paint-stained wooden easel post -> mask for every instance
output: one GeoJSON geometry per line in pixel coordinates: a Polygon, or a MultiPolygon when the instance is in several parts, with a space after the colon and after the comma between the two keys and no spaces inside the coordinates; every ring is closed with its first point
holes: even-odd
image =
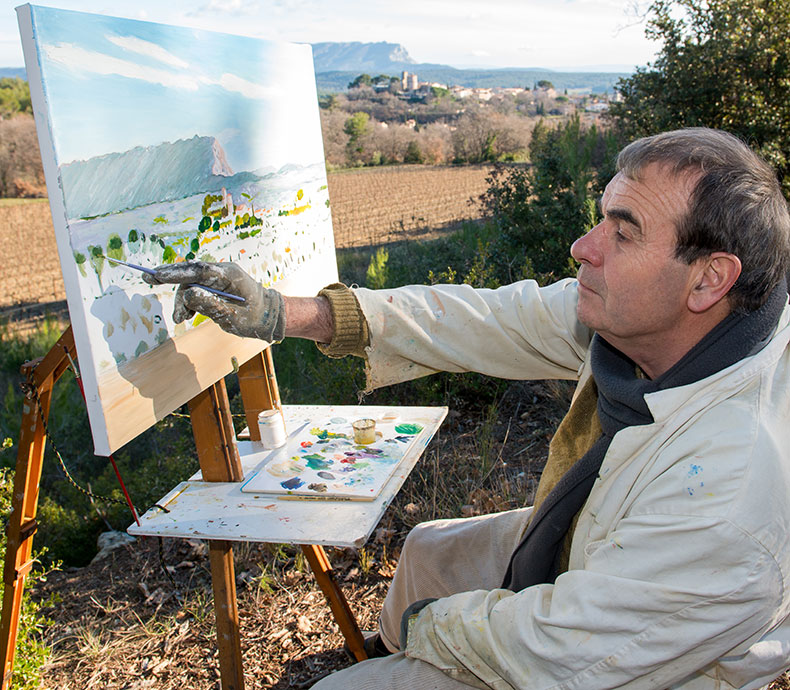
{"type": "MultiPolygon", "coordinates": [[[[234,441],[234,433],[228,398],[224,380],[220,380],[189,401],[190,416],[203,480],[225,482],[240,481],[244,478],[240,460],[234,441]]],[[[224,540],[209,540],[209,555],[212,578],[222,690],[243,690],[244,683],[241,652],[239,618],[237,603],[232,543],[224,540]]]]}
{"type": "MultiPolygon", "coordinates": [[[[238,378],[251,438],[254,442],[260,440],[257,418],[260,411],[275,408],[281,409],[281,402],[274,369],[271,347],[239,367],[238,378]]],[[[334,617],[349,647],[358,662],[367,659],[363,646],[363,637],[355,618],[342,592],[333,575],[331,565],[323,547],[319,545],[302,545],[302,549],[321,589],[327,599],[334,617]]]]}
{"type": "Polygon", "coordinates": [[[32,553],[33,537],[37,529],[37,507],[46,437],[43,419],[48,415],[53,385],[69,366],[68,356],[77,359],[72,332],[70,326],[45,357],[26,364],[21,368],[29,389],[24,401],[13,490],[12,507],[7,527],[7,540],[3,579],[4,583],[2,616],[0,620],[0,662],[2,669],[2,690],[9,688],[12,676],[22,598],[26,576],[33,566],[32,553]],[[36,397],[42,406],[39,411],[36,397]]]}

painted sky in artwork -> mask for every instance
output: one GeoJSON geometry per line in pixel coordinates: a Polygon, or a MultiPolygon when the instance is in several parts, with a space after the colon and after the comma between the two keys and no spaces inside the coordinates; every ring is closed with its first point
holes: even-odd
{"type": "Polygon", "coordinates": [[[302,165],[316,164],[316,151],[323,151],[317,123],[311,53],[307,47],[213,33],[208,38],[202,30],[57,10],[57,20],[48,20],[49,8],[37,7],[39,44],[47,82],[47,95],[57,115],[53,124],[59,165],[100,155],[199,136],[217,137],[234,172],[278,169],[287,163],[302,165]],[[112,122],[112,127],[97,128],[95,122],[112,122]]]}

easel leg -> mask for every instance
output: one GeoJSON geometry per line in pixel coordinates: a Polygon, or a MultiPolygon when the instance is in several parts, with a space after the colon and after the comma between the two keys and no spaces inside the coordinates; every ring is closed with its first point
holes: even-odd
{"type": "MultiPolygon", "coordinates": [[[[0,650],[2,665],[2,689],[6,690],[10,685],[13,668],[21,605],[25,579],[32,566],[32,543],[36,528],[37,504],[45,444],[45,436],[39,412],[34,401],[26,399],[23,404],[23,412],[12,501],[12,508],[7,529],[7,540],[4,573],[4,585],[2,618],[0,622],[0,650]]],[[[52,380],[39,394],[44,415],[48,412],[52,380]]]]}
{"type": "Polygon", "coordinates": [[[220,660],[221,683],[223,690],[242,690],[244,686],[243,670],[241,660],[240,631],[236,593],[232,543],[227,541],[211,540],[209,544],[209,553],[216,620],[217,638],[220,660]]]}
{"type": "MultiPolygon", "coordinates": [[[[271,347],[252,358],[240,367],[239,382],[252,440],[260,440],[257,424],[258,413],[262,410],[282,406],[275,374],[271,347]]],[[[302,549],[321,589],[327,599],[334,617],[349,647],[357,660],[361,661],[367,658],[363,646],[363,638],[355,618],[340,588],[334,578],[330,562],[323,548],[318,545],[303,545],[302,549]]]]}
{"type": "MultiPolygon", "coordinates": [[[[220,381],[193,398],[189,403],[192,425],[202,474],[205,481],[239,481],[244,478],[239,457],[233,441],[233,430],[228,398],[224,380],[220,381]]],[[[232,543],[224,540],[209,540],[209,551],[216,619],[217,639],[219,651],[221,683],[223,690],[243,690],[244,684],[232,543]]]]}
{"type": "Polygon", "coordinates": [[[301,545],[304,553],[320,587],[327,599],[334,617],[349,647],[357,661],[363,661],[367,659],[363,644],[363,637],[355,618],[340,588],[334,578],[330,562],[322,546],[318,545],[301,545]]]}

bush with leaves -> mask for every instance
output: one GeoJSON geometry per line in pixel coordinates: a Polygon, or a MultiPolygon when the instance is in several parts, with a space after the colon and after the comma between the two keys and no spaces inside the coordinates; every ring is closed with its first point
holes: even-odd
{"type": "Polygon", "coordinates": [[[12,116],[18,113],[32,114],[32,107],[28,83],[24,80],[17,77],[5,77],[0,79],[0,118],[4,119],[12,116]]]}
{"type": "Polygon", "coordinates": [[[613,134],[594,127],[584,128],[578,117],[553,129],[541,122],[534,129],[530,147],[531,167],[519,166],[498,167],[491,175],[489,188],[481,197],[485,208],[497,226],[498,234],[487,251],[502,283],[532,276],[544,283],[575,274],[575,267],[569,253],[571,244],[597,221],[596,201],[612,176],[617,144],[613,134]]]}
{"type": "MultiPolygon", "coordinates": [[[[14,665],[14,672],[11,686],[11,690],[32,690],[41,686],[41,668],[50,656],[50,649],[40,639],[48,620],[41,614],[43,609],[56,603],[54,597],[42,603],[33,602],[28,590],[33,583],[45,581],[48,573],[54,568],[43,570],[37,566],[26,577],[20,614],[14,665]]],[[[11,509],[14,474],[11,470],[0,469],[0,515],[5,523],[8,519],[11,509]]],[[[0,560],[5,561],[6,539],[0,540],[0,560]]],[[[2,453],[9,452],[9,447],[4,443],[2,453]]],[[[0,581],[0,597],[3,593],[4,584],[0,581]]]]}
{"type": "Polygon", "coordinates": [[[610,105],[609,115],[629,140],[679,127],[704,126],[723,129],[741,137],[776,167],[786,191],[790,195],[790,0],[654,0],[648,8],[646,34],[650,38],[664,42],[656,61],[617,84],[624,101],[610,105]]]}

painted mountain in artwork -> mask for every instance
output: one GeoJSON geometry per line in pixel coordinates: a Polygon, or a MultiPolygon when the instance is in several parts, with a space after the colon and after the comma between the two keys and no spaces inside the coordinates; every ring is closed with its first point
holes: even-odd
{"type": "Polygon", "coordinates": [[[67,214],[71,219],[91,217],[113,213],[153,203],[174,200],[258,179],[254,173],[244,172],[235,175],[228,164],[222,147],[214,137],[195,137],[148,147],[139,146],[121,153],[112,153],[62,165],[60,170],[67,214]]]}

